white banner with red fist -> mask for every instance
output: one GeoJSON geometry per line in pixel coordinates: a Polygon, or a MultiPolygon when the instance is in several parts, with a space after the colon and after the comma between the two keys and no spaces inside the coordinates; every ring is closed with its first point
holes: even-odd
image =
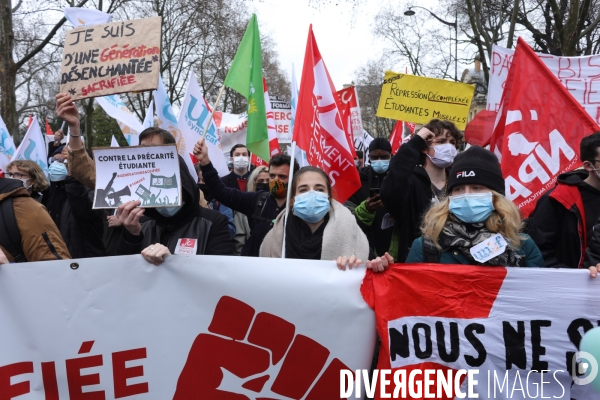
{"type": "Polygon", "coordinates": [[[139,255],[118,257],[3,265],[0,272],[0,398],[25,400],[92,399],[109,399],[133,397],[137,399],[233,399],[234,393],[252,398],[339,399],[340,369],[365,369],[370,366],[375,340],[375,315],[362,298],[359,289],[365,270],[338,271],[333,262],[206,256],[170,256],[160,268],[150,264],[139,255]]]}

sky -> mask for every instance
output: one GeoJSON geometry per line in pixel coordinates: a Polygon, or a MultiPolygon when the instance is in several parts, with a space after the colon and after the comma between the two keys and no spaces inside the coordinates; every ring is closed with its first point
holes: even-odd
{"type": "MultiPolygon", "coordinates": [[[[297,79],[300,79],[308,34],[309,24],[313,23],[313,30],[318,46],[335,86],[339,90],[354,79],[356,70],[370,59],[379,59],[383,53],[385,44],[372,33],[372,25],[375,16],[382,5],[391,4],[404,9],[413,4],[402,0],[362,0],[359,5],[352,7],[352,0],[322,0],[323,5],[313,6],[309,5],[309,0],[252,0],[251,4],[257,15],[260,31],[267,33],[276,41],[281,67],[287,72],[291,82],[292,65],[293,63],[297,79]]],[[[417,4],[433,9],[438,5],[437,0],[420,0],[417,4]]]]}

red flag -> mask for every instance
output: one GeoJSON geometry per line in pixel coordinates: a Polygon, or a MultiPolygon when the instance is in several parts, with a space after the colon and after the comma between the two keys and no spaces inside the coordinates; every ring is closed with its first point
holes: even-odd
{"type": "MultiPolygon", "coordinates": [[[[355,137],[361,137],[363,133],[362,122],[359,105],[358,104],[358,97],[355,86],[351,86],[337,92],[340,108],[339,109],[347,136],[350,143],[355,144],[355,137]]],[[[354,159],[356,156],[356,151],[353,144],[351,150],[354,159]]]]}
{"type": "Polygon", "coordinates": [[[255,165],[256,167],[261,166],[268,166],[268,162],[265,161],[256,155],[257,154],[252,153],[251,158],[251,164],[255,165]]]}
{"type": "Polygon", "coordinates": [[[28,124],[28,129],[31,125],[33,120],[33,116],[31,115],[30,114],[28,124]]]}
{"type": "Polygon", "coordinates": [[[548,190],[554,187],[558,175],[580,166],[579,144],[582,138],[600,129],[589,115],[565,88],[523,39],[519,38],[518,43],[508,75],[500,105],[499,116],[491,141],[491,149],[499,158],[506,183],[506,196],[519,207],[524,217],[529,216],[539,198],[548,190]]]}
{"type": "Polygon", "coordinates": [[[395,125],[390,136],[389,140],[392,147],[392,154],[396,154],[402,143],[404,126],[403,121],[398,120],[395,125]]]}
{"type": "Polygon", "coordinates": [[[348,137],[341,118],[339,100],[316,43],[311,24],[309,31],[299,94],[293,138],[300,149],[306,151],[308,164],[319,167],[329,175],[332,185],[335,189],[332,194],[338,202],[344,203],[361,185],[359,175],[354,163],[354,158],[352,154],[353,143],[349,143],[348,137]]]}
{"type": "Polygon", "coordinates": [[[49,123],[46,117],[45,122],[46,134],[48,135],[52,135],[54,134],[52,130],[49,125],[49,123]]]}
{"type": "MultiPolygon", "coordinates": [[[[266,79],[263,76],[263,84],[265,104],[267,123],[269,143],[269,151],[271,157],[281,152],[279,145],[275,123],[274,114],[272,110],[268,90],[266,79]]],[[[265,163],[260,165],[266,165],[265,163]]]]}
{"type": "Polygon", "coordinates": [[[481,110],[467,125],[465,131],[465,141],[470,144],[484,147],[489,144],[493,133],[495,120],[497,116],[497,112],[490,110],[481,110]]]}

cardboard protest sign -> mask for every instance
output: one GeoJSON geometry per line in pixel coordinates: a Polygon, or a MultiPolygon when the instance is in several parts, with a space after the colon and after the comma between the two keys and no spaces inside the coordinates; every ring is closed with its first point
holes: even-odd
{"type": "Polygon", "coordinates": [[[67,32],[66,36],[61,71],[60,92],[69,93],[74,100],[118,93],[157,89],[160,59],[161,16],[143,19],[123,21],[74,29],[67,32]]]}
{"type": "Polygon", "coordinates": [[[152,207],[181,206],[181,182],[178,155],[175,145],[164,145],[164,146],[108,148],[94,148],[94,156],[96,167],[96,190],[94,202],[94,208],[115,208],[126,201],[141,200],[141,207],[152,207]]]}
{"type": "Polygon", "coordinates": [[[476,86],[444,80],[397,73],[390,71],[386,71],[377,113],[378,117],[388,118],[410,122],[425,124],[434,118],[451,121],[461,130],[465,129],[469,111],[475,87],[476,86]]]}

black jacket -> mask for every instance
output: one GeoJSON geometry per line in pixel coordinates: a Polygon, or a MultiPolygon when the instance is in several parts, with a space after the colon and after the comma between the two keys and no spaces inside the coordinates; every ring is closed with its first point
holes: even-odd
{"type": "Polygon", "coordinates": [[[228,226],[228,219],[217,211],[201,207],[199,203],[200,196],[198,187],[188,170],[183,159],[179,157],[180,172],[184,204],[178,213],[172,217],[165,217],[154,208],[147,208],[144,215],[151,219],[141,223],[142,230],[139,236],[132,235],[127,229],[123,229],[122,236],[117,249],[118,255],[138,254],[149,245],[156,243],[160,243],[168,247],[170,252],[174,255],[179,239],[198,239],[196,254],[201,255],[232,255],[234,251],[233,244],[228,226]]]}
{"type": "MultiPolygon", "coordinates": [[[[389,212],[385,206],[375,212],[375,216],[373,222],[370,226],[365,225],[361,219],[355,214],[358,223],[368,239],[370,248],[375,251],[377,255],[381,256],[389,249],[393,231],[393,226],[386,229],[381,229],[384,218],[389,212]]],[[[374,172],[371,166],[368,166],[359,170],[359,174],[362,186],[349,198],[348,202],[358,206],[369,198],[369,189],[376,188],[380,188],[387,173],[382,174],[378,174],[374,172]]]]}
{"type": "Polygon", "coordinates": [[[64,181],[50,182],[50,187],[43,192],[42,203],[47,209],[58,228],[73,259],[74,258],[105,257],[105,249],[102,239],[104,214],[103,210],[92,210],[94,192],[69,175],[64,181]]]}
{"type": "MultiPolygon", "coordinates": [[[[233,189],[239,189],[238,179],[238,175],[233,171],[227,175],[221,178],[221,179],[225,186],[226,186],[233,189]]],[[[251,172],[249,170],[245,176],[246,180],[251,172]]]]}
{"type": "Polygon", "coordinates": [[[233,189],[225,186],[219,177],[217,172],[211,162],[207,165],[201,167],[204,180],[212,196],[219,202],[235,211],[241,212],[247,216],[252,228],[252,231],[241,252],[241,256],[249,256],[258,257],[261,245],[264,238],[272,227],[272,222],[285,207],[284,203],[281,208],[277,206],[276,200],[272,195],[268,195],[261,214],[261,220],[258,221],[254,220],[253,215],[258,201],[264,191],[252,192],[243,192],[238,189],[233,189]]]}
{"type": "Polygon", "coordinates": [[[586,250],[586,257],[584,265],[585,269],[586,268],[600,264],[600,218],[593,228],[593,233],[590,238],[588,242],[588,246],[586,250]]]}
{"type": "MultiPolygon", "coordinates": [[[[563,174],[558,177],[558,186],[544,194],[537,203],[534,211],[527,224],[527,231],[542,252],[546,267],[563,268],[577,268],[582,266],[585,252],[583,233],[583,224],[586,219],[586,205],[580,191],[588,185],[583,181],[589,174],[585,171],[575,171],[563,174]],[[564,189],[560,186],[574,187],[575,198],[569,203],[565,200],[560,200],[564,197],[557,194],[564,189]],[[584,205],[582,210],[580,204],[584,205]],[[578,207],[577,202],[581,202],[578,207]]],[[[589,233],[592,229],[587,229],[589,233]]]]}
{"type": "Polygon", "coordinates": [[[423,216],[432,204],[433,193],[430,179],[425,169],[419,165],[422,150],[426,147],[425,140],[415,134],[412,139],[401,146],[398,152],[392,157],[387,174],[382,184],[380,192],[383,203],[394,219],[399,238],[397,262],[404,262],[415,239],[421,236],[420,225],[423,216]]]}

